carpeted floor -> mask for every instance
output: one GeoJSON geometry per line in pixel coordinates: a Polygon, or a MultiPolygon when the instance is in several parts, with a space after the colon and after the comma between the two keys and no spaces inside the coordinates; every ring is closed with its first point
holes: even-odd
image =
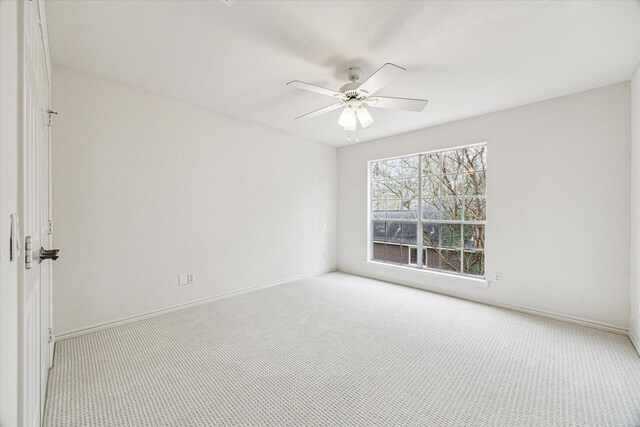
{"type": "Polygon", "coordinates": [[[640,360],[627,337],[339,273],[331,274],[253,292],[57,343],[47,396],[44,426],[211,426],[215,425],[396,426],[640,426],[640,360]]]}

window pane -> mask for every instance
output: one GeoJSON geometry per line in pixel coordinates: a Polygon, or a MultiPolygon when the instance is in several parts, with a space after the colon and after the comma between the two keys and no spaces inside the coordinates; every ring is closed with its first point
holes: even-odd
{"type": "Polygon", "coordinates": [[[423,203],[423,219],[434,220],[440,220],[444,218],[443,209],[444,211],[443,203],[441,199],[425,199],[423,203]]]}
{"type": "Polygon", "coordinates": [[[400,199],[394,198],[389,198],[386,200],[387,218],[388,216],[389,218],[393,211],[400,211],[401,209],[402,204],[400,199]]]}
{"type": "Polygon", "coordinates": [[[380,246],[374,248],[373,252],[375,260],[399,264],[408,265],[409,261],[409,249],[407,246],[395,244],[377,244],[380,246]]]}
{"type": "Polygon", "coordinates": [[[480,171],[486,171],[486,146],[478,146],[472,147],[465,148],[465,152],[464,167],[465,171],[469,172],[480,171]]]}
{"type": "Polygon", "coordinates": [[[387,201],[387,205],[386,218],[396,220],[417,220],[417,200],[413,199],[414,200],[406,200],[389,203],[392,201],[387,201]],[[398,209],[390,209],[390,204],[393,204],[393,207],[398,207],[398,209]]]}
{"type": "Polygon", "coordinates": [[[434,220],[462,220],[462,204],[460,199],[456,198],[442,198],[440,199],[428,199],[423,202],[423,219],[434,220]]]}
{"type": "Polygon", "coordinates": [[[440,196],[441,182],[441,178],[436,176],[423,176],[423,181],[422,196],[425,198],[435,198],[440,196]]]}
{"type": "Polygon", "coordinates": [[[387,174],[386,169],[385,162],[376,162],[372,163],[372,178],[374,181],[377,180],[382,180],[387,178],[387,174]]]}
{"type": "Polygon", "coordinates": [[[485,225],[464,225],[464,245],[465,249],[484,249],[484,245],[485,225]]]}
{"type": "Polygon", "coordinates": [[[383,221],[373,221],[372,230],[372,237],[374,241],[377,241],[384,242],[386,238],[386,223],[383,221]]]}
{"type": "Polygon", "coordinates": [[[401,208],[407,211],[411,211],[411,218],[415,218],[417,214],[418,204],[418,200],[415,198],[411,199],[403,199],[401,208]]]}
{"type": "Polygon", "coordinates": [[[455,196],[462,195],[464,190],[463,186],[462,175],[460,174],[450,174],[446,175],[441,175],[441,196],[446,197],[451,197],[455,196]]]}
{"type": "Polygon", "coordinates": [[[437,249],[427,248],[426,251],[426,255],[423,260],[423,264],[428,268],[435,269],[439,269],[440,267],[439,251],[437,249]]]}
{"type": "Polygon", "coordinates": [[[465,195],[485,195],[486,189],[486,174],[481,172],[479,173],[464,174],[465,195]]]}
{"type": "Polygon", "coordinates": [[[462,225],[458,224],[441,224],[441,238],[439,247],[446,248],[461,248],[462,242],[462,225]]]}
{"type": "Polygon", "coordinates": [[[388,244],[389,242],[396,243],[402,243],[402,223],[398,222],[392,222],[388,221],[386,224],[386,238],[385,240],[388,244]]]}
{"type": "Polygon", "coordinates": [[[476,252],[464,251],[464,273],[467,274],[479,276],[484,276],[484,252],[476,252]]]}
{"type": "Polygon", "coordinates": [[[401,179],[403,174],[403,164],[402,159],[394,159],[386,161],[386,167],[387,173],[390,179],[401,179]]]}
{"type": "Polygon", "coordinates": [[[443,219],[448,220],[462,220],[462,200],[458,198],[442,198],[443,214],[443,219]]]}
{"type": "Polygon", "coordinates": [[[373,259],[375,260],[387,262],[403,264],[408,265],[409,254],[407,246],[379,243],[375,242],[373,245],[373,259]]]}
{"type": "Polygon", "coordinates": [[[417,223],[402,223],[402,243],[404,244],[416,246],[417,244],[417,223]]]}
{"type": "Polygon", "coordinates": [[[385,244],[380,242],[375,242],[374,241],[372,250],[373,254],[373,259],[376,260],[382,261],[386,261],[385,246],[385,244]]]}
{"type": "Polygon", "coordinates": [[[396,262],[400,264],[407,265],[409,264],[410,253],[410,249],[408,246],[404,245],[398,245],[398,247],[400,251],[400,255],[396,262]]]}
{"type": "Polygon", "coordinates": [[[403,192],[403,182],[400,178],[399,180],[394,180],[382,181],[386,187],[385,191],[386,191],[387,198],[402,198],[403,192]]]}
{"type": "Polygon", "coordinates": [[[440,263],[440,269],[446,271],[461,272],[461,266],[460,251],[442,249],[439,251],[440,255],[439,257],[440,263]]]}
{"type": "Polygon", "coordinates": [[[440,164],[441,157],[439,153],[430,153],[432,154],[423,155],[422,165],[423,169],[423,176],[434,175],[441,173],[440,164]]]}
{"type": "Polygon", "coordinates": [[[404,199],[413,199],[419,197],[418,190],[418,179],[404,179],[402,186],[402,193],[404,199]]]}
{"type": "Polygon", "coordinates": [[[453,150],[449,151],[442,152],[443,159],[442,160],[442,173],[446,174],[457,173],[462,172],[464,162],[463,157],[463,150],[453,150]]]}
{"type": "Polygon", "coordinates": [[[465,221],[486,221],[486,203],[484,197],[473,197],[471,198],[465,198],[465,221]]]}
{"type": "Polygon", "coordinates": [[[409,157],[401,159],[403,166],[403,178],[417,178],[419,175],[418,171],[419,165],[419,156],[412,156],[414,157],[409,157]]]}
{"type": "Polygon", "coordinates": [[[386,200],[374,199],[376,200],[372,200],[372,207],[371,209],[372,219],[385,219],[386,213],[386,200]]]}
{"type": "Polygon", "coordinates": [[[383,199],[386,197],[387,193],[387,186],[384,181],[377,181],[372,184],[372,198],[377,199],[383,199]]]}
{"type": "Polygon", "coordinates": [[[423,245],[430,247],[438,247],[440,239],[440,229],[441,225],[432,223],[423,223],[423,245]]]}
{"type": "Polygon", "coordinates": [[[410,248],[410,258],[409,263],[413,265],[416,265],[417,263],[417,248],[410,248]]]}

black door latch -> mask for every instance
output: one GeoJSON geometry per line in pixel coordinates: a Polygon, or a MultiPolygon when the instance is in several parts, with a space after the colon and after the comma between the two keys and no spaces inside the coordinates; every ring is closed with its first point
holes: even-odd
{"type": "Polygon", "coordinates": [[[41,247],[39,257],[40,262],[47,259],[56,260],[57,260],[59,256],[58,254],[60,250],[58,249],[52,249],[48,250],[41,247]]]}

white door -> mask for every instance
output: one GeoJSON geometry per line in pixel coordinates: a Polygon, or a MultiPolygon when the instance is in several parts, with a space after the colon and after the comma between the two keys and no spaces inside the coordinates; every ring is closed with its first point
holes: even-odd
{"type": "Polygon", "coordinates": [[[40,426],[42,413],[50,363],[49,347],[50,309],[51,305],[50,288],[50,260],[40,263],[39,251],[42,246],[49,248],[49,206],[50,202],[49,185],[49,140],[48,121],[49,99],[49,78],[38,1],[24,2],[24,127],[22,177],[23,192],[22,211],[24,236],[29,236],[31,242],[29,252],[25,241],[25,253],[23,283],[23,390],[22,418],[25,426],[40,426]]]}

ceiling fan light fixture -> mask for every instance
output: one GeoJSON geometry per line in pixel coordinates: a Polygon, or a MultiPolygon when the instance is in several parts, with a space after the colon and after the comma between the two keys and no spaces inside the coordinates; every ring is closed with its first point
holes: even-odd
{"type": "Polygon", "coordinates": [[[356,115],[351,108],[344,108],[344,109],[337,123],[346,130],[349,131],[355,131],[357,118],[356,115]]]}
{"type": "Polygon", "coordinates": [[[372,117],[366,108],[363,107],[358,110],[357,115],[358,121],[359,121],[362,128],[366,128],[372,124],[373,123],[373,119],[372,117]]]}
{"type": "Polygon", "coordinates": [[[286,83],[288,85],[311,92],[338,99],[337,103],[300,116],[295,119],[309,119],[335,110],[344,107],[337,123],[347,132],[355,132],[359,128],[368,128],[374,121],[370,113],[364,106],[383,109],[422,112],[428,101],[423,99],[388,97],[382,97],[375,95],[378,91],[388,84],[391,80],[407,70],[394,64],[386,63],[363,82],[359,81],[363,71],[357,67],[350,67],[347,71],[347,76],[350,82],[344,85],[337,91],[312,84],[296,80],[286,83]]]}

